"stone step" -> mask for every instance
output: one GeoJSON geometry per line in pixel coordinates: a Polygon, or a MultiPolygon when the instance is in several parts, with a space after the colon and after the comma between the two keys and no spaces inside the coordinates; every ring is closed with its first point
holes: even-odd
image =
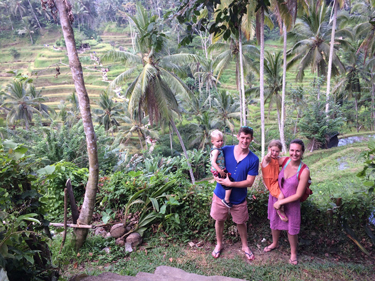
{"type": "Polygon", "coordinates": [[[81,281],[144,281],[192,281],[190,280],[199,281],[244,281],[241,279],[233,278],[221,276],[205,276],[186,272],[181,269],[165,266],[158,266],[155,271],[154,274],[150,273],[139,272],[135,277],[131,276],[122,276],[114,273],[106,272],[101,274],[97,276],[91,276],[81,279],[81,281]]]}

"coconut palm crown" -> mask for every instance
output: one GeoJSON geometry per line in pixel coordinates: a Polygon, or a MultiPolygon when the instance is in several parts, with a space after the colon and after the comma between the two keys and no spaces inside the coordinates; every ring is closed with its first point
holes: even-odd
{"type": "MultiPolygon", "coordinates": [[[[288,37],[297,42],[295,44],[292,48],[290,56],[292,57],[288,64],[288,70],[298,62],[297,80],[302,81],[304,76],[304,72],[310,65],[312,69],[312,73],[317,73],[318,78],[319,76],[326,75],[329,55],[330,51],[330,46],[331,26],[326,23],[326,17],[329,15],[326,4],[312,1],[307,13],[297,20],[293,31],[288,34],[288,37]]],[[[345,39],[348,32],[349,31],[342,29],[335,32],[335,50],[333,54],[332,67],[332,75],[334,76],[345,72],[345,68],[337,53],[338,46],[343,47],[349,46],[345,39]]]]}
{"type": "Polygon", "coordinates": [[[126,51],[121,51],[111,50],[102,57],[102,62],[109,61],[122,61],[126,67],[133,65],[113,80],[110,86],[113,87],[124,83],[129,76],[137,73],[136,77],[130,84],[126,91],[126,95],[129,100],[128,111],[138,116],[140,121],[147,114],[152,127],[154,121],[169,121],[178,136],[183,150],[188,163],[190,175],[193,183],[195,183],[194,176],[189,162],[187,153],[181,137],[173,120],[173,113],[179,113],[178,105],[176,95],[183,95],[188,96],[191,94],[188,88],[184,83],[177,75],[184,72],[182,66],[197,60],[197,56],[190,54],[168,54],[165,49],[165,44],[166,35],[159,30],[162,26],[157,16],[151,16],[139,3],[137,6],[137,12],[135,16],[129,16],[130,21],[135,27],[137,34],[136,41],[137,53],[133,53],[126,51]]]}

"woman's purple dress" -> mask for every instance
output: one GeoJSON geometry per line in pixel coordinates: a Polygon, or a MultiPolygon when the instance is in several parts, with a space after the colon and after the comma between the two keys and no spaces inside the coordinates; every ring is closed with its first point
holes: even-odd
{"type": "MultiPolygon", "coordinates": [[[[277,214],[273,206],[277,199],[269,194],[268,209],[268,218],[270,221],[270,228],[274,230],[287,230],[290,235],[295,235],[299,234],[300,228],[301,217],[300,206],[300,200],[295,201],[284,205],[284,211],[289,221],[287,222],[282,221],[277,214]]],[[[284,176],[284,167],[279,174],[278,178],[279,186],[282,186],[280,189],[284,196],[286,198],[296,193],[299,181],[298,182],[297,174],[289,178],[284,180],[283,187],[281,183],[284,176]]]]}

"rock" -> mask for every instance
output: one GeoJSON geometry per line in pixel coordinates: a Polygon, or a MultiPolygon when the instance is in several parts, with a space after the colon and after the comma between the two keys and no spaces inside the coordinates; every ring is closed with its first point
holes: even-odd
{"type": "Polygon", "coordinates": [[[73,276],[68,280],[71,281],[78,281],[82,280],[87,277],[90,277],[86,274],[78,274],[73,276]]]}
{"type": "Polygon", "coordinates": [[[125,245],[125,252],[132,252],[133,250],[131,244],[131,243],[126,242],[125,245]]]}
{"type": "Polygon", "coordinates": [[[125,243],[124,239],[120,238],[117,238],[115,242],[116,245],[120,246],[124,246],[125,244],[125,243]]]}
{"type": "Polygon", "coordinates": [[[115,238],[118,238],[125,234],[125,230],[126,232],[124,225],[121,223],[113,225],[110,231],[111,236],[115,238]]]}
{"type": "Polygon", "coordinates": [[[106,247],[101,250],[104,251],[108,254],[110,253],[110,248],[108,247],[106,247]]]}
{"type": "Polygon", "coordinates": [[[130,243],[132,246],[133,247],[134,247],[142,243],[142,238],[140,234],[136,232],[134,232],[130,234],[126,239],[126,243],[130,243]]]}
{"type": "Polygon", "coordinates": [[[104,237],[108,234],[107,233],[103,227],[99,227],[95,229],[95,236],[100,236],[104,237]]]}

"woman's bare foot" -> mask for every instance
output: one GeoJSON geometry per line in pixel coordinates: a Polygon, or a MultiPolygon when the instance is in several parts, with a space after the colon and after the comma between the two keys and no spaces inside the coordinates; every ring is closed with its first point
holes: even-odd
{"type": "Polygon", "coordinates": [[[271,243],[273,244],[271,244],[268,246],[264,248],[264,252],[270,252],[274,250],[279,248],[279,245],[277,244],[271,243]]]}
{"type": "Polygon", "coordinates": [[[291,255],[291,257],[289,261],[290,264],[293,265],[297,265],[298,264],[298,260],[297,255],[291,255]]]}

